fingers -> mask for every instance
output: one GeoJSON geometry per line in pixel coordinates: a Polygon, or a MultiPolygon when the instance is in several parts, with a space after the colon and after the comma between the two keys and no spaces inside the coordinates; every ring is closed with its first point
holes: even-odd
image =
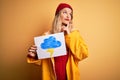
{"type": "Polygon", "coordinates": [[[68,26],[66,27],[64,27],[63,30],[66,34],[69,34],[70,32],[68,26]]]}
{"type": "Polygon", "coordinates": [[[30,49],[37,50],[37,46],[33,45],[30,47],[30,49]]]}
{"type": "Polygon", "coordinates": [[[32,52],[28,52],[28,56],[33,58],[37,55],[36,54],[32,52]]]}
{"type": "Polygon", "coordinates": [[[28,52],[31,52],[36,53],[37,47],[38,46],[32,45],[28,50],[28,52]]]}
{"type": "Polygon", "coordinates": [[[35,58],[37,54],[36,55],[37,51],[36,53],[37,47],[38,46],[32,45],[28,50],[28,57],[30,57],[35,58]]]}

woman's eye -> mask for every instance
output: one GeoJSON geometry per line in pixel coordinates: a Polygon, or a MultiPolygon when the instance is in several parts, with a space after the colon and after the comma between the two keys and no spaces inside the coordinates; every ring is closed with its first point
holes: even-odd
{"type": "Polygon", "coordinates": [[[65,14],[68,12],[63,12],[65,14]]]}

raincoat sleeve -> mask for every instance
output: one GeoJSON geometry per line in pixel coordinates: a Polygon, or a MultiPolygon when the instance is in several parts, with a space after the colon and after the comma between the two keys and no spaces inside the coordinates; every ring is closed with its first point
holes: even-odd
{"type": "Polygon", "coordinates": [[[84,41],[80,35],[79,31],[77,30],[74,31],[69,34],[65,36],[65,40],[68,48],[70,49],[71,53],[74,57],[75,58],[79,61],[83,60],[84,58],[88,57],[88,49],[85,43],[84,42],[84,41]]]}
{"type": "MultiPolygon", "coordinates": [[[[27,62],[29,63],[33,63],[39,65],[41,65],[41,60],[37,58],[32,58],[28,56],[27,57],[27,62]]],[[[42,36],[48,35],[49,33],[50,32],[45,32],[42,36]]]]}
{"type": "Polygon", "coordinates": [[[27,56],[27,62],[29,63],[33,63],[39,65],[41,65],[41,61],[42,60],[38,59],[31,58],[27,56]]]}

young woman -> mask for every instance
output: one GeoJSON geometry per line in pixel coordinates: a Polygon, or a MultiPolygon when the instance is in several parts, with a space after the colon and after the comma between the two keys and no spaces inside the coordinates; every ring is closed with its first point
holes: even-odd
{"type": "Polygon", "coordinates": [[[47,34],[52,34],[62,32],[64,32],[66,47],[67,45],[67,55],[51,58],[45,59],[37,59],[37,55],[36,53],[37,47],[34,45],[33,45],[29,48],[28,53],[27,59],[28,63],[34,63],[38,65],[41,65],[42,67],[42,79],[45,80],[78,80],[80,77],[78,65],[78,62],[82,60],[88,56],[88,49],[81,36],[80,35],[78,30],[74,30],[73,27],[72,23],[73,15],[73,11],[72,7],[68,4],[64,3],[60,3],[57,8],[55,13],[55,17],[53,23],[52,28],[50,32],[47,34]]]}

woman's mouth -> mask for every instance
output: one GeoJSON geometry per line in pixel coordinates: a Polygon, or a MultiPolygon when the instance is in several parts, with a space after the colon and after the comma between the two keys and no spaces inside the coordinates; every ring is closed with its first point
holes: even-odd
{"type": "Polygon", "coordinates": [[[69,19],[64,19],[67,21],[69,21],[69,19]]]}

